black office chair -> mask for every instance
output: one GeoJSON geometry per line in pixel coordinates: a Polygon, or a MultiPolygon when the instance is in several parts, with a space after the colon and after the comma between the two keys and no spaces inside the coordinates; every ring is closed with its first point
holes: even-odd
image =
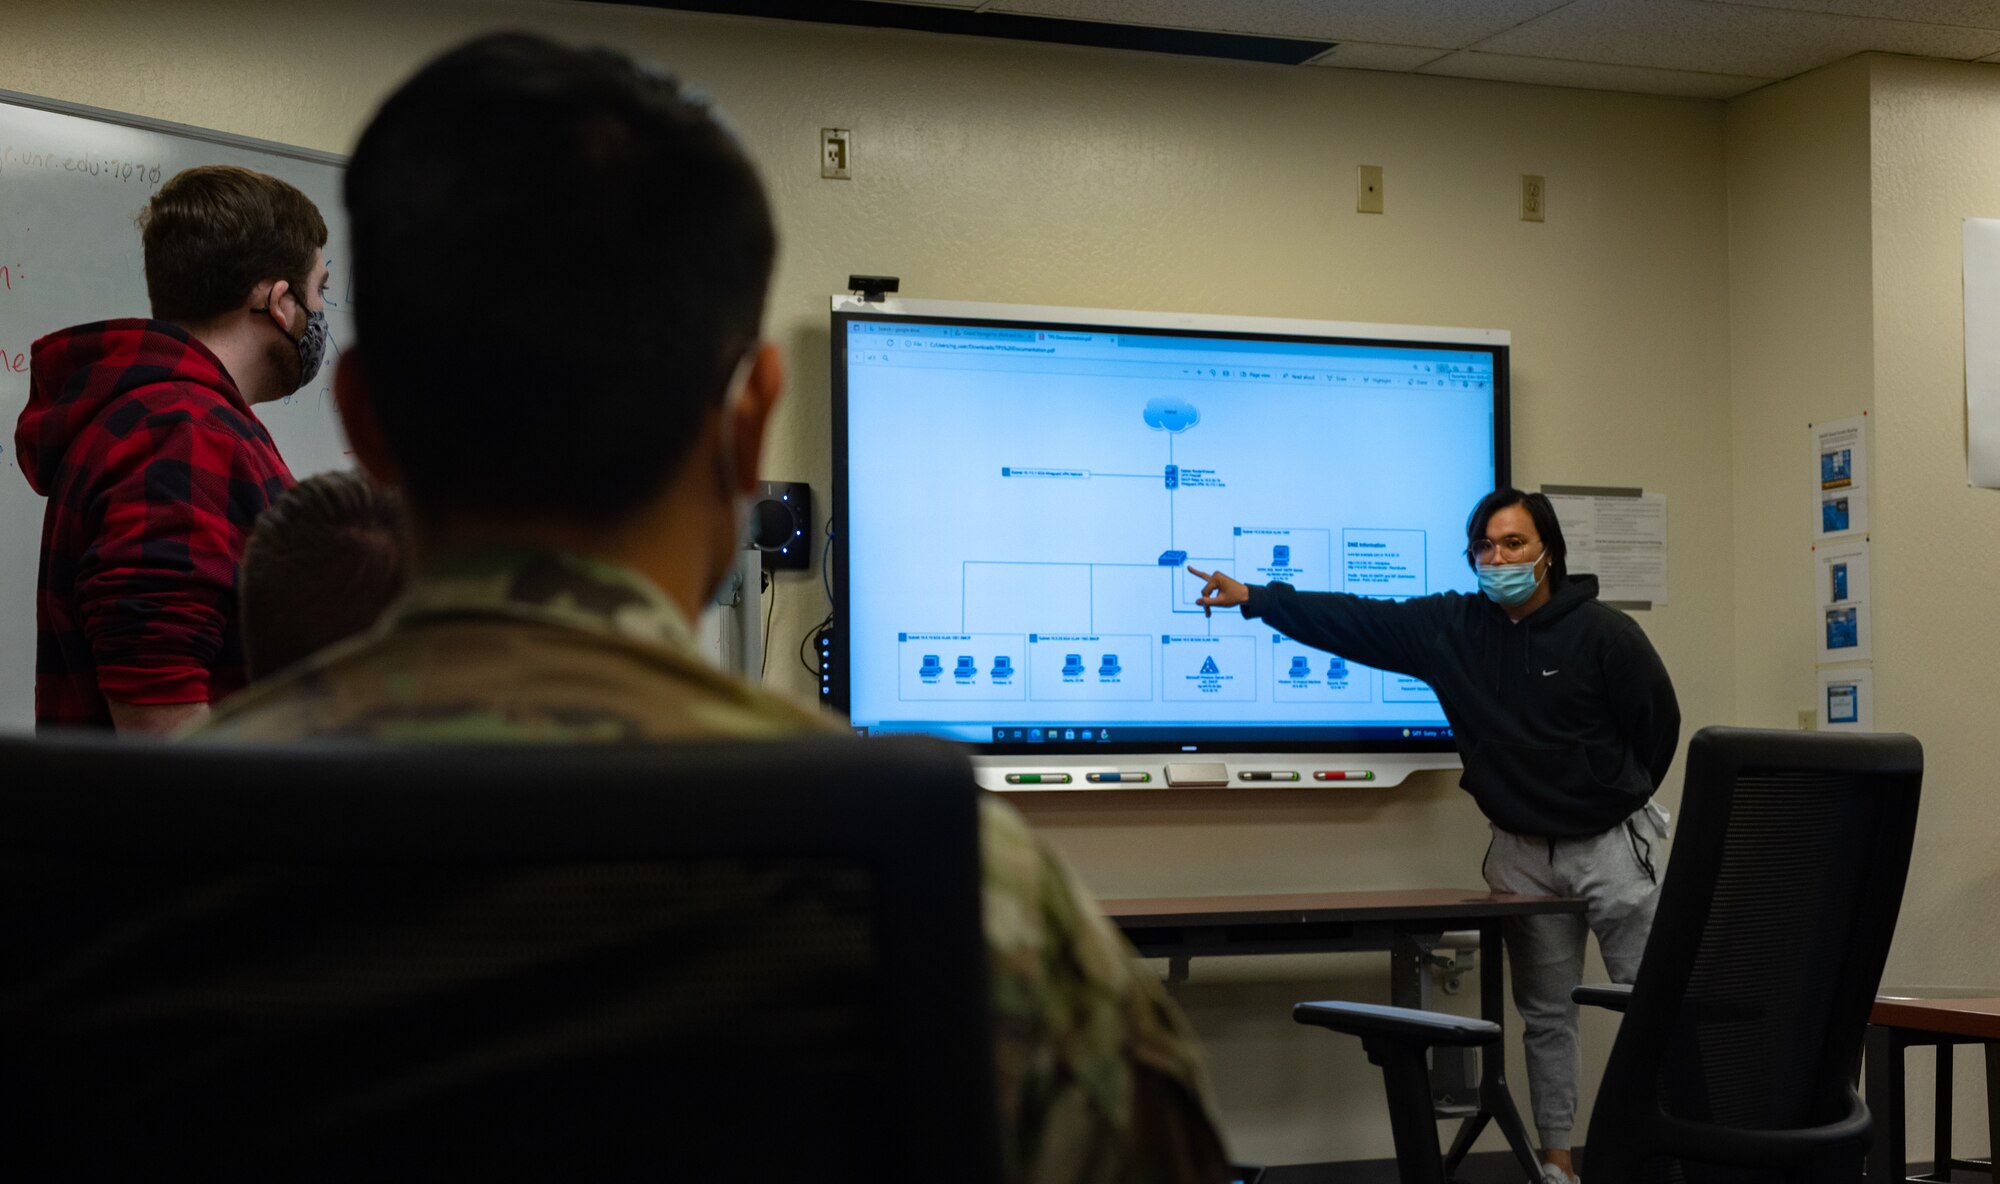
{"type": "Polygon", "coordinates": [[[999,1160],[975,787],[964,757],[941,743],[847,739],[629,747],[215,749],[82,739],[0,740],[0,1177],[11,1179],[401,1180],[405,1179],[996,1180],[999,1160]]]}
{"type": "MultiPolygon", "coordinates": [[[[1706,728],[1689,742],[1682,818],[1637,979],[1630,987],[1579,987],[1577,999],[1626,1011],[1598,1093],[1582,1165],[1589,1179],[1609,1184],[1662,1180],[1707,1184],[1859,1181],[1871,1120],[1853,1085],[1866,1021],[1890,945],[1910,860],[1922,770],[1921,746],[1911,737],[1706,728]]],[[[1499,1056],[1497,1028],[1467,1036],[1478,1021],[1338,1003],[1307,1003],[1294,1008],[1297,1021],[1361,1035],[1393,1086],[1391,1112],[1404,1184],[1437,1184],[1451,1167],[1439,1158],[1423,1059],[1433,1043],[1485,1043],[1499,1056]]]]}

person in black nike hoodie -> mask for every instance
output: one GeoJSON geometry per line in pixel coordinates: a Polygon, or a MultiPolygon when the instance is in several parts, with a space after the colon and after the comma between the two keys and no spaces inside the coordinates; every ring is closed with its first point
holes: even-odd
{"type": "Polygon", "coordinates": [[[1580,981],[1587,928],[1597,933],[1608,971],[1617,982],[1632,981],[1650,928],[1657,882],[1651,840],[1665,834],[1665,813],[1648,806],[1679,745],[1680,713],[1669,674],[1633,618],[1599,601],[1596,576],[1569,576],[1560,525],[1546,496],[1504,488],[1484,497],[1469,518],[1467,558],[1481,578],[1482,595],[1446,593],[1397,602],[1339,593],[1300,592],[1284,582],[1250,588],[1222,573],[1190,570],[1207,582],[1199,601],[1205,608],[1234,607],[1295,639],[1361,664],[1422,679],[1436,691],[1464,765],[1461,782],[1492,824],[1494,836],[1483,870],[1494,891],[1575,896],[1588,901],[1587,916],[1536,917],[1510,923],[1507,935],[1517,1006],[1522,1015],[1531,1094],[1548,1181],[1574,1180],[1569,1151],[1578,1069],[1575,1007],[1568,992],[1580,981]]]}

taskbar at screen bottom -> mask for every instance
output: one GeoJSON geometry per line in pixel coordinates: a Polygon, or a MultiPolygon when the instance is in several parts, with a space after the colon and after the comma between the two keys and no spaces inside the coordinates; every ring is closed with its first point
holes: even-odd
{"type": "Polygon", "coordinates": [[[1271,751],[1308,747],[1331,751],[1335,746],[1378,747],[1383,744],[1409,742],[1430,747],[1448,747],[1452,738],[1451,728],[1434,722],[1340,727],[1273,727],[1177,726],[1064,723],[1039,725],[883,721],[870,725],[857,725],[854,730],[860,735],[923,734],[980,745],[993,752],[1046,750],[1053,745],[1069,749],[1091,744],[1108,750],[1210,749],[1251,747],[1271,751]]]}

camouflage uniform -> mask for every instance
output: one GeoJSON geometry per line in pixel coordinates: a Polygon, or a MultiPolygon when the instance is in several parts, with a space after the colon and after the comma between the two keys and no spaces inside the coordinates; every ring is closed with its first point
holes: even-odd
{"type": "MultiPolygon", "coordinates": [[[[628,569],[575,555],[488,550],[450,556],[429,566],[373,631],[251,687],[226,703],[198,735],[247,742],[283,742],[309,736],[356,736],[416,742],[589,742],[790,735],[826,728],[815,716],[720,672],[699,656],[682,613],[652,584],[628,569]]],[[[1011,807],[988,795],[982,804],[984,919],[990,957],[1004,1140],[1011,1180],[1075,1184],[1221,1181],[1226,1168],[1192,1037],[1178,1011],[1069,874],[1011,807]]]]}

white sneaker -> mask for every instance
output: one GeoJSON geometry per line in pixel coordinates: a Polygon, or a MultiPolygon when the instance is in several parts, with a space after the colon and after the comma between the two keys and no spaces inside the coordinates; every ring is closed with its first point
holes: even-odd
{"type": "Polygon", "coordinates": [[[1580,1178],[1566,1171],[1558,1165],[1546,1162],[1541,1165],[1543,1184],[1580,1184],[1580,1178]]]}

